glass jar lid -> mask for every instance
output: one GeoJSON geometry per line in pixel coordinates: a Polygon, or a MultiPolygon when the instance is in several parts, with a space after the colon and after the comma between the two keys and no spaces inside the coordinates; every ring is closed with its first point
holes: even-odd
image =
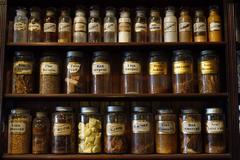
{"type": "Polygon", "coordinates": [[[67,58],[71,57],[75,57],[82,58],[83,57],[83,53],[79,51],[68,51],[67,54],[66,58],[67,56],[67,58]]]}
{"type": "Polygon", "coordinates": [[[222,114],[223,112],[221,108],[207,108],[206,110],[206,114],[222,114]]]}
{"type": "Polygon", "coordinates": [[[153,7],[152,9],[151,7],[150,15],[152,16],[159,17],[160,16],[160,12],[159,8],[153,7]]]}
{"type": "Polygon", "coordinates": [[[33,53],[32,52],[24,51],[17,51],[13,54],[17,57],[24,56],[31,58],[33,57],[33,53]]]}
{"type": "Polygon", "coordinates": [[[114,7],[107,7],[106,10],[106,16],[115,16],[115,13],[116,11],[114,7]]]}
{"type": "Polygon", "coordinates": [[[181,110],[182,114],[199,114],[199,111],[196,109],[183,109],[181,110]]]}
{"type": "Polygon", "coordinates": [[[127,57],[131,57],[129,56],[134,57],[139,57],[138,53],[133,51],[126,51],[128,52],[124,52],[124,56],[127,57]]]}
{"type": "Polygon", "coordinates": [[[47,115],[47,113],[45,112],[36,112],[36,117],[46,117],[47,115]]]}
{"type": "Polygon", "coordinates": [[[120,17],[123,18],[129,18],[130,16],[129,8],[123,7],[125,8],[121,8],[120,11],[120,17]]]}
{"type": "Polygon", "coordinates": [[[123,112],[124,110],[125,109],[121,106],[108,106],[107,108],[107,112],[111,113],[112,112],[123,112]]]}
{"type": "Polygon", "coordinates": [[[89,113],[97,113],[97,108],[95,107],[81,107],[80,112],[84,114],[89,113]]]}
{"type": "Polygon", "coordinates": [[[141,112],[139,113],[144,112],[148,112],[150,110],[146,107],[136,106],[132,108],[132,111],[135,112],[141,112]]]}
{"type": "Polygon", "coordinates": [[[69,112],[73,110],[71,109],[73,108],[69,107],[58,106],[57,108],[56,106],[56,111],[59,112],[69,112]]]}
{"type": "Polygon", "coordinates": [[[52,7],[48,7],[50,8],[47,8],[46,13],[47,16],[54,16],[56,11],[56,8],[52,7]]]}
{"type": "Polygon", "coordinates": [[[178,56],[183,55],[191,56],[191,51],[189,50],[175,50],[174,52],[173,50],[174,56],[178,56]]]}
{"type": "Polygon", "coordinates": [[[102,57],[107,58],[108,57],[108,53],[104,51],[95,51],[93,54],[94,57],[102,57]]]}
{"type": "Polygon", "coordinates": [[[28,114],[29,112],[30,111],[22,108],[16,108],[11,110],[11,114],[28,114]]]}
{"type": "Polygon", "coordinates": [[[98,6],[91,6],[90,9],[90,17],[99,17],[100,13],[99,8],[98,6]]]}
{"type": "Polygon", "coordinates": [[[216,52],[212,50],[204,50],[202,51],[201,52],[201,56],[208,55],[216,55],[216,52]]]}

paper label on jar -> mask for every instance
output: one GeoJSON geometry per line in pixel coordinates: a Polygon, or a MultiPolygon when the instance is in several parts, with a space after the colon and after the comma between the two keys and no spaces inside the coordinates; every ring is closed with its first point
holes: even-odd
{"type": "Polygon", "coordinates": [[[164,33],[169,32],[176,32],[177,30],[177,26],[176,22],[165,22],[164,25],[164,33]]]}
{"type": "Polygon", "coordinates": [[[210,134],[214,134],[223,133],[224,131],[224,123],[223,121],[213,120],[211,121],[207,121],[206,126],[206,132],[210,134]]]}
{"type": "Polygon", "coordinates": [[[75,17],[74,19],[74,23],[82,23],[86,24],[86,18],[82,17],[75,17]]]}
{"type": "Polygon", "coordinates": [[[149,65],[149,74],[152,75],[167,75],[167,63],[165,62],[150,62],[149,65]]]}
{"type": "Polygon", "coordinates": [[[41,25],[38,23],[29,23],[28,30],[33,32],[33,31],[37,32],[35,31],[40,31],[41,29],[41,25]]]}
{"type": "Polygon", "coordinates": [[[200,62],[200,66],[201,74],[217,74],[218,72],[218,68],[216,64],[216,61],[214,60],[209,60],[207,61],[202,61],[200,62]]]}
{"type": "Polygon", "coordinates": [[[148,121],[142,120],[133,120],[132,123],[132,132],[135,133],[146,133],[150,132],[150,123],[148,121]]]}
{"type": "Polygon", "coordinates": [[[161,31],[161,24],[160,23],[152,22],[149,24],[149,30],[152,32],[157,31],[161,31]]]}
{"type": "Polygon", "coordinates": [[[135,26],[135,32],[147,32],[147,24],[145,23],[136,23],[135,26]]]}
{"type": "Polygon", "coordinates": [[[141,65],[139,63],[135,62],[127,61],[128,62],[124,62],[123,65],[123,74],[140,74],[141,72],[141,65]]]}
{"type": "Polygon", "coordinates": [[[71,32],[71,24],[70,23],[62,22],[60,23],[59,24],[58,31],[61,32],[71,32]]]}
{"type": "Polygon", "coordinates": [[[104,32],[116,32],[116,27],[115,23],[105,23],[104,26],[104,32]]]}
{"type": "Polygon", "coordinates": [[[92,65],[92,75],[98,75],[109,74],[110,72],[110,67],[109,63],[103,62],[94,62],[92,65]]]}
{"type": "Polygon", "coordinates": [[[75,22],[74,25],[74,31],[77,32],[86,32],[86,24],[81,22],[75,22]]]}
{"type": "Polygon", "coordinates": [[[131,42],[131,32],[119,32],[118,37],[118,41],[121,42],[131,42]]]}
{"type": "Polygon", "coordinates": [[[76,62],[69,62],[67,66],[68,72],[70,72],[72,74],[79,72],[81,65],[80,63],[76,62]]]}
{"type": "Polygon", "coordinates": [[[129,22],[119,22],[119,32],[131,32],[131,23],[129,22]]]}
{"type": "Polygon", "coordinates": [[[117,136],[124,135],[125,131],[125,125],[120,123],[107,123],[106,128],[106,129],[107,136],[117,136]]]}
{"type": "Polygon", "coordinates": [[[100,23],[92,22],[88,24],[88,32],[101,32],[100,23]]]}
{"type": "Polygon", "coordinates": [[[58,64],[51,62],[42,62],[40,68],[40,73],[43,75],[57,75],[59,72],[59,68],[58,64]]]}
{"type": "Polygon", "coordinates": [[[53,135],[56,136],[66,136],[71,135],[72,129],[71,125],[67,123],[55,123],[53,127],[53,135]]]}
{"type": "Polygon", "coordinates": [[[14,24],[14,30],[17,31],[23,31],[27,29],[27,25],[25,23],[21,22],[17,22],[15,23],[14,24]]]}
{"type": "Polygon", "coordinates": [[[206,23],[202,22],[198,22],[194,24],[194,33],[201,32],[206,32],[206,23]]]}
{"type": "Polygon", "coordinates": [[[177,61],[173,63],[174,73],[175,74],[191,74],[192,72],[192,64],[190,62],[184,61],[177,61]]]}
{"type": "Polygon", "coordinates": [[[26,131],[26,123],[20,122],[10,122],[9,126],[10,132],[10,133],[17,134],[24,134],[26,131]]]}
{"type": "Polygon", "coordinates": [[[55,23],[44,23],[44,32],[56,32],[56,28],[57,28],[55,23]]]}
{"type": "Polygon", "coordinates": [[[190,32],[191,30],[191,23],[189,22],[181,22],[183,23],[179,23],[179,32],[190,32]]]}
{"type": "Polygon", "coordinates": [[[220,31],[221,29],[221,23],[217,22],[211,22],[210,25],[210,31],[220,31]]]}
{"type": "Polygon", "coordinates": [[[14,68],[13,66],[14,70],[14,74],[24,75],[28,74],[32,74],[33,67],[33,63],[31,62],[22,61],[18,61],[14,63],[14,68]]]}
{"type": "Polygon", "coordinates": [[[200,134],[201,132],[201,122],[193,122],[183,121],[182,124],[182,133],[185,134],[200,134]]]}
{"type": "Polygon", "coordinates": [[[175,134],[176,130],[176,127],[175,122],[171,121],[158,121],[157,124],[157,129],[156,127],[157,131],[157,134],[175,134]]]}

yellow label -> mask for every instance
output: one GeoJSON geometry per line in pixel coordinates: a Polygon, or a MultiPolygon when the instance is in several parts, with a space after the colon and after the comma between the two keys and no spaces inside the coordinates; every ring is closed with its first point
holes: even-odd
{"type": "Polygon", "coordinates": [[[175,134],[176,130],[176,126],[174,121],[158,121],[157,124],[156,128],[157,130],[157,134],[175,134]]]}
{"type": "Polygon", "coordinates": [[[53,128],[53,132],[54,136],[66,136],[71,135],[71,130],[72,128],[70,124],[66,123],[57,123],[55,124],[54,124],[53,128]]]}
{"type": "Polygon", "coordinates": [[[26,124],[23,122],[10,122],[9,127],[10,133],[17,134],[24,134],[26,131],[26,124]]]}
{"type": "Polygon", "coordinates": [[[58,64],[51,62],[43,62],[42,64],[41,62],[40,71],[42,75],[57,75],[59,72],[59,68],[58,64]]]}
{"type": "Polygon", "coordinates": [[[218,72],[218,68],[215,60],[210,60],[208,61],[201,61],[200,64],[200,68],[201,74],[216,74],[218,72]]]}
{"type": "Polygon", "coordinates": [[[132,125],[132,132],[135,133],[146,133],[150,132],[150,123],[148,121],[142,120],[133,120],[132,125]]]}
{"type": "Polygon", "coordinates": [[[125,125],[121,123],[107,123],[106,130],[108,136],[115,136],[124,135],[125,131],[125,125]]]}
{"type": "Polygon", "coordinates": [[[150,62],[149,65],[149,74],[152,75],[167,75],[167,63],[165,62],[150,62]]]}
{"type": "Polygon", "coordinates": [[[192,63],[191,63],[187,61],[177,61],[173,63],[174,73],[175,74],[191,74],[193,69],[192,67],[192,63]]]}
{"type": "Polygon", "coordinates": [[[210,134],[214,134],[223,133],[224,131],[224,123],[223,121],[213,120],[211,121],[207,121],[206,126],[206,132],[210,134]]]}
{"type": "Polygon", "coordinates": [[[33,67],[33,63],[32,62],[20,61],[16,61],[18,62],[14,63],[14,71],[13,69],[14,74],[25,74],[23,75],[28,74],[32,74],[33,67]]]}

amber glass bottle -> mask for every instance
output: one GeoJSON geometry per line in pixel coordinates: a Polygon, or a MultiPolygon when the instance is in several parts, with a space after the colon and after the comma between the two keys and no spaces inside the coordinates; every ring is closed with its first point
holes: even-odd
{"type": "Polygon", "coordinates": [[[147,42],[147,21],[145,13],[145,8],[139,7],[136,10],[135,28],[134,32],[135,34],[135,42],[147,42]]]}
{"type": "Polygon", "coordinates": [[[67,43],[65,42],[71,42],[72,32],[72,21],[70,15],[70,10],[67,8],[63,8],[61,11],[61,16],[59,17],[58,32],[58,42],[65,43],[63,42],[67,43]]]}
{"type": "Polygon", "coordinates": [[[210,42],[218,42],[222,41],[222,29],[221,18],[219,14],[218,7],[216,6],[211,6],[210,8],[208,20],[208,38],[210,42]]]}
{"type": "Polygon", "coordinates": [[[46,11],[46,15],[44,19],[43,32],[44,30],[44,42],[56,42],[57,40],[57,24],[55,15],[56,13],[56,9],[54,8],[48,8],[46,11]]]}
{"type": "Polygon", "coordinates": [[[194,29],[194,42],[206,42],[207,40],[207,31],[206,18],[204,14],[204,11],[200,9],[199,9],[195,11],[195,15],[193,27],[194,29]]]}
{"type": "Polygon", "coordinates": [[[191,18],[189,14],[189,10],[186,8],[182,8],[184,9],[181,9],[180,17],[179,18],[179,42],[192,42],[192,22],[191,18]]]}

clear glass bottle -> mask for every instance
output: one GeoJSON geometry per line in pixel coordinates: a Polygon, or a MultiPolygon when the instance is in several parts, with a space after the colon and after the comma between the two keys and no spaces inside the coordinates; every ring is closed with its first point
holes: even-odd
{"type": "Polygon", "coordinates": [[[14,41],[15,43],[20,42],[27,42],[28,27],[26,26],[28,26],[28,22],[27,13],[26,9],[22,8],[20,8],[16,10],[16,15],[14,19],[14,41]]]}
{"type": "Polygon", "coordinates": [[[106,9],[106,15],[104,19],[104,42],[117,42],[117,21],[115,13],[115,8],[109,7],[107,8],[106,9]]]}
{"type": "Polygon", "coordinates": [[[61,16],[59,17],[58,28],[58,42],[63,43],[71,42],[72,36],[72,20],[70,16],[70,10],[67,8],[63,8],[61,11],[61,16]]]}
{"type": "Polygon", "coordinates": [[[207,25],[206,18],[204,14],[204,11],[200,9],[197,9],[195,12],[194,22],[193,26],[194,32],[194,42],[207,42],[207,25]]]}
{"type": "Polygon", "coordinates": [[[160,12],[158,8],[152,8],[150,12],[150,16],[149,20],[148,31],[149,42],[162,42],[163,35],[162,30],[162,20],[160,16],[160,12]]]}
{"type": "Polygon", "coordinates": [[[96,6],[91,6],[90,9],[90,16],[88,22],[88,42],[94,43],[97,42],[101,42],[102,37],[101,30],[102,30],[101,23],[100,12],[98,7],[96,6]]]}
{"type": "Polygon", "coordinates": [[[79,43],[80,42],[87,42],[87,21],[85,11],[83,8],[78,8],[76,11],[74,20],[73,25],[73,42],[79,43]]]}
{"type": "Polygon", "coordinates": [[[222,40],[222,25],[221,18],[219,14],[219,10],[217,6],[210,6],[209,12],[208,23],[208,38],[209,42],[221,42],[222,40]]]}
{"type": "Polygon", "coordinates": [[[179,22],[179,42],[192,42],[192,22],[191,18],[189,14],[189,10],[186,8],[182,8],[180,13],[179,22]]]}
{"type": "Polygon", "coordinates": [[[134,28],[135,42],[143,42],[141,43],[147,42],[147,21],[145,8],[141,7],[137,7],[139,8],[136,8],[136,13],[135,24],[134,28]]]}
{"type": "Polygon", "coordinates": [[[28,29],[28,42],[39,42],[41,41],[42,33],[41,19],[40,14],[40,9],[35,7],[30,9],[30,13],[31,17],[29,18],[28,29]]]}
{"type": "Polygon", "coordinates": [[[125,43],[127,42],[131,42],[131,21],[129,8],[122,8],[120,12],[120,16],[118,24],[118,42],[122,43],[121,42],[125,43]]]}
{"type": "Polygon", "coordinates": [[[57,28],[56,13],[56,9],[51,7],[52,8],[47,8],[46,13],[44,20],[43,28],[44,38],[43,37],[45,43],[46,42],[57,42],[57,28]]]}
{"type": "Polygon", "coordinates": [[[177,42],[178,40],[177,23],[177,19],[175,15],[175,11],[174,7],[167,7],[166,10],[164,21],[164,42],[177,42]]]}

